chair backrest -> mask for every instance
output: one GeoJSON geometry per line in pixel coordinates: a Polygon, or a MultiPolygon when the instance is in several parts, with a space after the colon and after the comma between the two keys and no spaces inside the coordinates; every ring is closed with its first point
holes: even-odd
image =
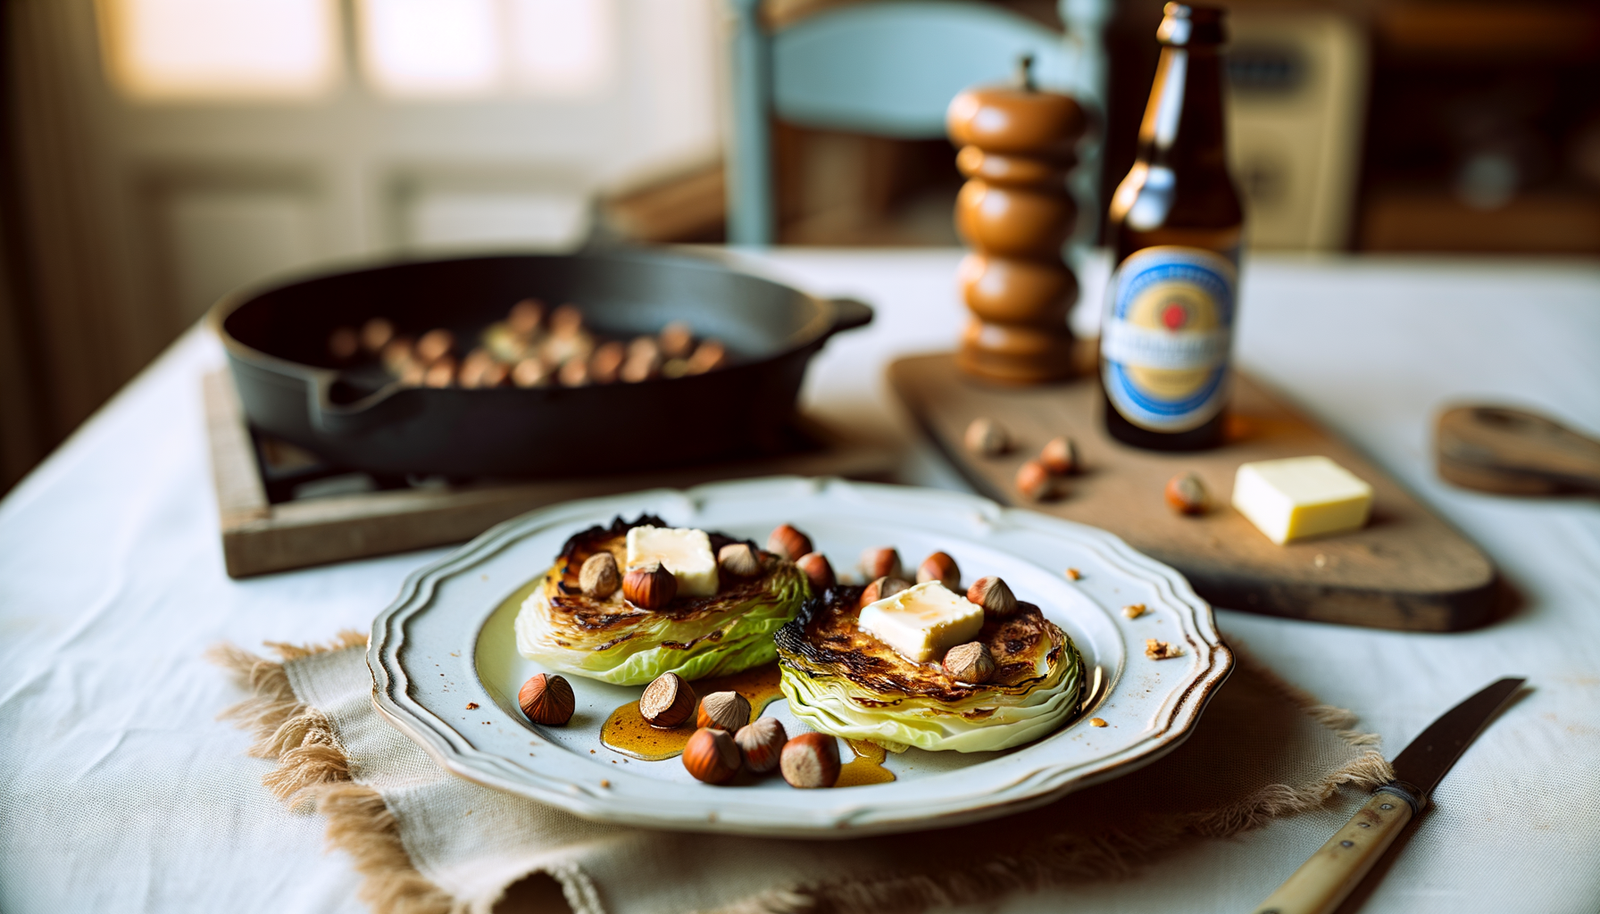
{"type": "Polygon", "coordinates": [[[1109,6],[1108,0],[1063,0],[1063,17],[1077,18],[1078,33],[1071,38],[993,4],[952,0],[890,0],[846,6],[821,12],[770,35],[759,25],[759,0],[731,0],[735,12],[734,53],[734,120],[729,153],[729,241],[738,244],[770,244],[775,232],[769,118],[773,115],[796,125],[913,139],[944,137],[945,110],[953,97],[968,86],[1003,82],[1012,76],[1021,55],[1032,55],[1034,80],[1042,87],[1072,92],[1092,103],[1102,98],[1103,72],[1099,33],[1109,6]]]}

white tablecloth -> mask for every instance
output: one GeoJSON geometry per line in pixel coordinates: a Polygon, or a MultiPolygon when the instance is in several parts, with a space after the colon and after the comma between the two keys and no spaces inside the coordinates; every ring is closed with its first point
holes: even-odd
{"type": "MultiPolygon", "coordinates": [[[[77,910],[362,911],[349,859],[322,851],[322,821],[281,807],[258,784],[269,763],[244,756],[247,736],[213,717],[239,694],[199,655],[214,642],[310,641],[368,624],[410,570],[443,554],[437,550],[236,582],[224,576],[202,426],[198,376],[221,361],[219,346],[196,332],[184,337],[0,504],[0,910],[12,914],[77,910]]],[[[1289,679],[1327,701],[1356,710],[1394,753],[1436,715],[1498,675],[1527,675],[1534,690],[1485,732],[1447,779],[1361,910],[1392,912],[1586,912],[1600,911],[1600,502],[1592,498],[1511,499],[1454,490],[1435,479],[1428,454],[1432,415],[1448,400],[1483,399],[1535,407],[1592,434],[1600,433],[1600,268],[1591,263],[1479,260],[1289,259],[1258,257],[1246,265],[1238,342],[1239,360],[1359,446],[1478,542],[1521,598],[1511,616],[1477,632],[1426,636],[1284,621],[1219,609],[1221,627],[1289,679]]],[[[871,328],[836,338],[813,364],[804,395],[813,408],[838,420],[909,432],[881,377],[889,356],[952,346],[964,315],[952,287],[957,252],[788,251],[757,257],[763,268],[824,293],[857,295],[879,309],[871,328]]],[[[1005,900],[1007,911],[1245,911],[1305,859],[1349,813],[1358,798],[1347,797],[1324,813],[1280,821],[1241,839],[1197,843],[1154,863],[1141,879],[1005,900]]],[[[960,488],[961,482],[925,447],[905,467],[905,481],[960,488]]],[[[1091,288],[1103,265],[1084,269],[1091,288]]]]}

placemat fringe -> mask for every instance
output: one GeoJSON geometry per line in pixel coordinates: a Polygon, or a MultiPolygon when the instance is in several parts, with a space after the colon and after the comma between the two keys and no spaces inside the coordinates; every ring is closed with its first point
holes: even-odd
{"type": "Polygon", "coordinates": [[[350,854],[364,879],[359,894],[374,910],[388,914],[449,914],[457,908],[453,898],[419,873],[402,843],[398,822],[376,790],[352,783],[346,755],[325,715],[297,700],[283,663],[318,653],[359,647],[367,643],[364,633],[346,629],[328,644],[296,645],[270,641],[266,644],[281,659],[274,661],[230,644],[215,645],[205,656],[214,663],[233,673],[249,697],[223,711],[219,719],[233,720],[256,735],[249,754],[278,761],[279,765],[263,777],[263,785],[292,807],[308,801],[328,820],[328,844],[350,854]]]}

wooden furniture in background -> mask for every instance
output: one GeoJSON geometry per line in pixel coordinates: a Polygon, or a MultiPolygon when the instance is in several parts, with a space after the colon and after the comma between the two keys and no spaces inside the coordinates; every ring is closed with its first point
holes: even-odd
{"type": "MultiPolygon", "coordinates": [[[[1096,103],[1103,97],[1104,69],[1099,37],[1111,7],[1106,0],[1061,0],[1065,36],[994,3],[915,0],[813,5],[814,13],[778,24],[765,17],[761,0],[729,0],[733,8],[732,47],[733,128],[729,134],[729,241],[738,244],[766,245],[776,241],[777,208],[774,190],[772,117],[797,126],[906,139],[941,139],[944,135],[945,112],[952,98],[967,86],[1003,80],[1024,53],[1034,56],[1040,85],[1063,89],[1096,103]]],[[[1093,180],[1081,188],[1093,193],[1093,180]]]]}
{"type": "Polygon", "coordinates": [[[956,96],[949,107],[948,128],[951,141],[960,147],[957,164],[967,180],[956,201],[956,225],[972,251],[962,262],[958,275],[964,302],[972,313],[956,361],[966,373],[993,381],[1028,384],[1061,379],[1072,375],[1072,335],[1066,320],[1079,295],[1076,274],[1063,262],[1062,251],[1076,224],[1078,209],[1067,187],[1067,172],[1076,162],[1074,152],[1088,125],[1085,110],[1072,96],[1038,89],[1030,72],[1031,59],[1023,57],[1016,84],[969,89],[956,96]]]}
{"type": "Polygon", "coordinates": [[[639,473],[533,481],[502,481],[394,489],[275,502],[269,498],[256,445],[226,370],[205,375],[203,390],[212,469],[226,571],[235,578],[464,542],[498,523],[535,508],[568,500],[657,487],[684,487],[717,480],[787,474],[875,478],[887,475],[898,466],[898,449],[881,443],[845,439],[813,422],[801,430],[817,447],[768,459],[639,473]]]}
{"type": "Polygon", "coordinates": [[[1490,620],[1494,604],[1496,572],[1486,556],[1361,454],[1266,392],[1247,376],[1235,372],[1228,444],[1213,451],[1182,453],[1144,451],[1115,442],[1102,429],[1099,386],[1091,379],[1019,390],[994,388],[965,378],[948,354],[902,358],[889,366],[890,384],[927,433],[976,489],[1003,504],[1020,505],[1113,531],[1138,549],[1182,571],[1202,597],[1223,607],[1300,619],[1414,631],[1449,631],[1479,626],[1490,620]],[[1371,522],[1358,532],[1277,546],[1229,506],[1235,471],[1242,462],[1313,454],[1328,456],[1374,486],[1375,498],[1371,522]],[[1084,471],[1065,480],[1066,493],[1037,505],[1020,495],[1013,482],[1019,464],[1036,456],[1044,443],[1059,434],[1074,438],[1084,471]],[[1188,471],[1197,473],[1211,494],[1212,509],[1198,517],[1177,516],[1165,503],[1163,489],[1171,476],[1188,471]],[[1017,447],[996,459],[973,456],[962,445],[968,423],[986,416],[1008,429],[1017,447]]]}

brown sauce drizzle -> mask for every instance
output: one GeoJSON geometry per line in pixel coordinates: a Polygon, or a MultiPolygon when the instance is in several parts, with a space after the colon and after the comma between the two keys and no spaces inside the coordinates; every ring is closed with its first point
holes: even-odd
{"type": "MultiPolygon", "coordinates": [[[[674,729],[657,729],[643,719],[636,700],[615,709],[601,728],[601,741],[606,747],[638,759],[649,761],[666,760],[680,755],[695,729],[693,719],[674,729]]],[[[750,702],[753,719],[759,716],[766,706],[781,696],[779,666],[774,662],[735,674],[699,680],[691,683],[697,695],[702,696],[721,691],[737,691],[750,702]]]]}
{"type": "Polygon", "coordinates": [[[869,741],[845,740],[856,758],[841,766],[840,775],[834,787],[838,788],[886,783],[896,781],[896,775],[883,766],[887,756],[887,750],[878,744],[869,741]]]}

